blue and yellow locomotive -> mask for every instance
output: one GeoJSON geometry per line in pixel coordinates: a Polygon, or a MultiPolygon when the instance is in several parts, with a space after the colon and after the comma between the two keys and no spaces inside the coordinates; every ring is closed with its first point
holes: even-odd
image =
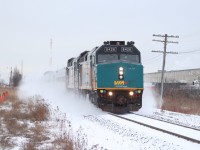
{"type": "Polygon", "coordinates": [[[67,88],[73,90],[77,91],[84,95],[88,94],[90,101],[98,106],[104,110],[115,112],[115,110],[135,111],[139,110],[142,106],[143,80],[143,67],[141,63],[141,55],[139,50],[134,46],[134,42],[127,42],[125,45],[125,41],[106,41],[102,46],[96,47],[90,51],[85,51],[81,53],[79,57],[69,59],[66,69],[67,83],[67,88]]]}

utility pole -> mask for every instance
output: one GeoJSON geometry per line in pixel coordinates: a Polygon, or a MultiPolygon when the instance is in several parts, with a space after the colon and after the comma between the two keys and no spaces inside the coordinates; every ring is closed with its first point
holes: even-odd
{"type": "Polygon", "coordinates": [[[163,103],[163,86],[164,78],[165,66],[166,58],[166,54],[179,54],[176,52],[167,52],[167,44],[170,43],[178,44],[178,42],[170,41],[168,41],[168,38],[179,38],[179,36],[170,35],[172,36],[170,36],[166,34],[164,35],[157,35],[153,34],[153,36],[157,37],[161,37],[165,39],[163,40],[157,40],[153,39],[152,41],[160,42],[164,43],[164,51],[153,51],[151,52],[156,52],[163,53],[163,63],[162,67],[161,82],[161,106],[163,103]]]}
{"type": "Polygon", "coordinates": [[[53,60],[52,55],[52,49],[53,41],[51,37],[50,42],[50,68],[52,68],[52,60],[53,62],[52,58],[53,60]]]}
{"type": "Polygon", "coordinates": [[[9,86],[13,85],[12,84],[12,68],[11,66],[10,77],[9,82],[9,86]]]}
{"type": "Polygon", "coordinates": [[[23,78],[23,59],[21,62],[21,74],[23,78]]]}

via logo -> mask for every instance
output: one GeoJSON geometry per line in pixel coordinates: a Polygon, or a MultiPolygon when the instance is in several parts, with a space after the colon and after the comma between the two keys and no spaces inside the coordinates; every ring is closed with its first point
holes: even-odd
{"type": "Polygon", "coordinates": [[[114,81],[114,85],[124,85],[126,83],[123,81],[114,81]]]}

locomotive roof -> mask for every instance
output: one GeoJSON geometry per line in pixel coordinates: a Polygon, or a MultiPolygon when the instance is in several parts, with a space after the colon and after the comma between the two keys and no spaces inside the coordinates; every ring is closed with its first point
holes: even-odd
{"type": "Polygon", "coordinates": [[[104,44],[107,45],[125,45],[125,41],[105,41],[104,44]]]}
{"type": "Polygon", "coordinates": [[[123,53],[131,53],[140,54],[140,52],[135,46],[133,41],[128,41],[125,45],[125,41],[106,41],[108,42],[104,42],[104,44],[99,47],[99,48],[95,50],[95,53],[107,53],[110,54],[108,53],[112,54],[110,53],[122,52],[123,50],[123,53]]]}
{"type": "MultiPolygon", "coordinates": [[[[85,61],[83,60],[88,59],[84,57],[88,55],[88,54],[90,55],[94,53],[99,53],[103,52],[104,54],[105,50],[104,52],[105,47],[111,47],[115,46],[116,47],[120,46],[121,48],[121,46],[124,47],[132,47],[132,50],[130,50],[135,52],[133,53],[137,53],[140,54],[140,51],[133,45],[136,44],[132,41],[127,41],[127,43],[124,41],[105,41],[101,46],[93,48],[91,51],[86,50],[81,53],[78,57],[74,58],[70,58],[68,61],[68,64],[72,62],[75,59],[77,59],[79,61],[85,61]]],[[[129,53],[128,50],[127,52],[123,52],[125,53],[129,53]]],[[[109,54],[111,52],[112,54],[111,50],[110,52],[108,51],[109,54]]],[[[119,51],[118,49],[117,51],[119,51]]]]}
{"type": "Polygon", "coordinates": [[[74,58],[75,57],[73,57],[69,59],[68,62],[68,63],[72,61],[74,58]]]}
{"type": "Polygon", "coordinates": [[[87,54],[91,51],[85,51],[83,52],[79,55],[78,60],[79,62],[83,62],[83,61],[87,60],[87,54]]]}
{"type": "Polygon", "coordinates": [[[90,51],[85,51],[81,53],[79,57],[82,57],[90,51]]]}

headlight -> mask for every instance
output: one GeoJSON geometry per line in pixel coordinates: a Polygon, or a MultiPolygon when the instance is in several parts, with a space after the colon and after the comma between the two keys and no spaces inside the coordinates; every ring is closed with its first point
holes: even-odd
{"type": "Polygon", "coordinates": [[[123,75],[123,71],[120,70],[119,73],[119,75],[123,75]]]}
{"type": "Polygon", "coordinates": [[[113,92],[109,91],[108,94],[110,96],[114,95],[113,94],[113,92]]]}
{"type": "Polygon", "coordinates": [[[100,90],[100,93],[103,93],[104,91],[105,90],[100,90]]]}
{"type": "Polygon", "coordinates": [[[138,93],[141,93],[141,90],[138,90],[138,93]]]}
{"type": "Polygon", "coordinates": [[[124,79],[124,68],[123,67],[119,67],[119,68],[118,72],[119,70],[118,74],[119,72],[118,77],[121,81],[122,80],[124,79]]]}
{"type": "Polygon", "coordinates": [[[119,71],[123,71],[123,67],[119,67],[119,71]]]}
{"type": "Polygon", "coordinates": [[[120,74],[119,79],[123,79],[123,76],[121,75],[120,74]]]}
{"type": "Polygon", "coordinates": [[[130,96],[133,96],[134,94],[133,90],[132,92],[131,90],[129,93],[130,96]]]}

